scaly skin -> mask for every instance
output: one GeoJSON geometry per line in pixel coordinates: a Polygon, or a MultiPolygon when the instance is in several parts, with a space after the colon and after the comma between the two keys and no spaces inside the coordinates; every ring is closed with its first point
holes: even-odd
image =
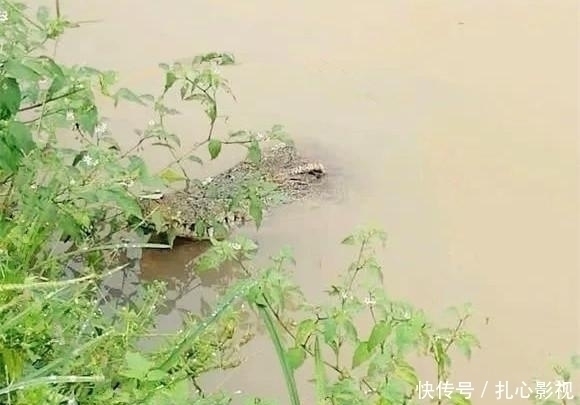
{"type": "Polygon", "coordinates": [[[157,200],[143,200],[143,214],[157,217],[157,221],[151,221],[165,224],[164,228],[155,233],[164,235],[171,243],[175,237],[192,240],[203,240],[213,236],[219,239],[225,237],[233,226],[241,225],[251,220],[248,198],[239,199],[244,184],[262,180],[260,184],[268,186],[260,196],[265,210],[273,206],[298,200],[308,196],[326,173],[324,166],[318,162],[310,162],[300,157],[293,145],[280,144],[263,153],[261,163],[257,165],[245,160],[203,184],[197,184],[186,189],[167,194],[157,200]]]}

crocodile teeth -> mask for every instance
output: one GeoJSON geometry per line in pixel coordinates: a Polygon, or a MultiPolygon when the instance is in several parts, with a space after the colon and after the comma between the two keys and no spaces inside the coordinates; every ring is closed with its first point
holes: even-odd
{"type": "Polygon", "coordinates": [[[326,174],[326,170],[323,164],[319,162],[313,162],[315,163],[310,163],[296,167],[289,171],[287,175],[292,176],[302,174],[310,174],[316,176],[326,174]]]}

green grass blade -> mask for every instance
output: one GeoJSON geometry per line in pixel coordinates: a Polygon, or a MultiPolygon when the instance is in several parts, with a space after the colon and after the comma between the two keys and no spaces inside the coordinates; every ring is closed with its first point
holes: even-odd
{"type": "Polygon", "coordinates": [[[315,341],[314,355],[315,367],[315,376],[316,398],[316,405],[325,405],[327,396],[326,391],[327,384],[326,371],[322,358],[319,338],[320,337],[316,336],[315,341]]]}
{"type": "Polygon", "coordinates": [[[264,320],[265,324],[275,348],[280,362],[292,405],[300,405],[300,402],[294,374],[286,357],[284,348],[282,344],[280,336],[275,326],[272,316],[266,307],[258,305],[258,308],[264,320]]]}
{"type": "Polygon", "coordinates": [[[213,313],[213,314],[202,322],[194,329],[186,335],[179,345],[172,351],[170,355],[159,368],[164,371],[168,371],[177,364],[179,357],[191,347],[193,342],[210,326],[217,321],[226,310],[234,303],[236,299],[245,295],[249,289],[259,282],[255,280],[245,280],[239,282],[233,287],[229,293],[224,296],[221,303],[213,313]]]}
{"type": "Polygon", "coordinates": [[[9,393],[14,391],[21,390],[35,386],[47,384],[55,384],[74,383],[87,382],[91,383],[98,382],[102,382],[106,379],[102,376],[76,376],[56,376],[44,377],[22,381],[8,386],[0,389],[0,395],[5,395],[9,393]]]}

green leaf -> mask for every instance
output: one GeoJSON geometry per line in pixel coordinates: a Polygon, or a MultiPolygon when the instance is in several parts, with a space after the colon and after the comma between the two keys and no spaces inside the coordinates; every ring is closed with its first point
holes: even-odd
{"type": "Polygon", "coordinates": [[[333,318],[328,318],[322,321],[322,323],[323,335],[325,343],[330,344],[335,341],[336,341],[337,335],[337,324],[335,319],[333,318]]]}
{"type": "Polygon", "coordinates": [[[219,222],[216,222],[212,224],[213,230],[213,237],[217,240],[225,240],[229,234],[229,229],[223,224],[219,222]]]}
{"type": "Polygon", "coordinates": [[[141,379],[145,377],[153,365],[153,363],[144,357],[139,353],[135,352],[127,352],[125,356],[126,368],[120,373],[125,376],[132,378],[141,379]]]}
{"type": "Polygon", "coordinates": [[[344,331],[344,335],[349,341],[353,342],[357,342],[358,340],[358,333],[355,326],[354,325],[351,320],[347,319],[343,319],[340,323],[343,328],[344,331]]]}
{"type": "Polygon", "coordinates": [[[160,177],[166,182],[170,184],[173,183],[180,181],[187,179],[186,178],[170,168],[167,168],[160,173],[160,177]]]}
{"type": "Polygon", "coordinates": [[[252,217],[256,224],[256,227],[260,227],[262,222],[263,216],[263,204],[261,200],[253,196],[250,200],[249,214],[252,217]]]}
{"type": "Polygon", "coordinates": [[[14,116],[18,111],[20,107],[22,94],[18,82],[13,77],[5,77],[0,80],[0,120],[7,120],[14,116]]]}
{"type": "Polygon", "coordinates": [[[465,332],[461,332],[455,341],[458,347],[466,357],[468,359],[470,359],[472,354],[472,349],[475,347],[480,347],[479,340],[472,334],[465,332]]]}
{"type": "Polygon", "coordinates": [[[108,96],[109,94],[109,87],[113,85],[117,80],[117,73],[113,71],[107,71],[103,72],[99,72],[99,83],[101,90],[103,94],[108,96]]]}
{"type": "Polygon", "coordinates": [[[12,77],[18,80],[30,81],[37,82],[41,77],[41,75],[33,69],[18,61],[13,59],[10,59],[5,62],[4,69],[8,76],[12,77]]]}
{"type": "Polygon", "coordinates": [[[464,396],[456,392],[450,394],[450,400],[451,404],[456,405],[471,405],[471,401],[464,396]]]}
{"type": "Polygon", "coordinates": [[[42,24],[45,25],[48,23],[50,17],[49,8],[45,6],[40,6],[37,11],[36,16],[37,20],[42,24]]]}
{"type": "Polygon", "coordinates": [[[307,339],[310,337],[317,327],[316,321],[312,319],[307,319],[300,322],[297,327],[296,331],[296,335],[295,339],[298,344],[305,344],[307,339]]]}
{"type": "Polygon", "coordinates": [[[110,191],[112,199],[118,206],[125,215],[130,216],[134,216],[139,218],[143,217],[140,206],[137,202],[135,198],[122,189],[117,190],[112,190],[110,191]]]}
{"type": "Polygon", "coordinates": [[[248,158],[252,163],[257,164],[261,161],[262,154],[260,149],[259,144],[256,140],[253,140],[248,148],[248,158]]]}
{"type": "Polygon", "coordinates": [[[219,154],[221,151],[222,147],[222,143],[220,140],[216,139],[211,139],[208,144],[208,149],[212,160],[216,158],[219,154]]]}
{"type": "Polygon", "coordinates": [[[98,122],[98,111],[96,106],[92,104],[89,104],[74,112],[76,117],[77,117],[78,123],[81,129],[91,134],[93,134],[96,126],[98,122]]]}
{"type": "Polygon", "coordinates": [[[287,360],[289,365],[292,370],[298,369],[304,362],[306,357],[304,350],[300,347],[294,347],[289,349],[286,353],[287,360]]]}
{"type": "Polygon", "coordinates": [[[386,321],[380,321],[374,326],[368,341],[368,350],[371,351],[376,347],[383,344],[385,340],[390,333],[392,328],[386,321]]]}
{"type": "Polygon", "coordinates": [[[177,76],[172,72],[167,70],[165,78],[164,93],[166,93],[173,85],[177,80],[177,76]]]}
{"type": "Polygon", "coordinates": [[[189,160],[198,163],[198,164],[203,165],[203,160],[200,158],[194,155],[191,155],[186,158],[189,160]]]}
{"type": "Polygon", "coordinates": [[[353,357],[352,363],[352,367],[353,369],[357,367],[366,361],[371,357],[371,353],[368,348],[368,343],[364,341],[361,341],[355,350],[353,357]]]}
{"type": "Polygon", "coordinates": [[[36,145],[33,139],[32,134],[29,128],[24,124],[20,122],[16,121],[11,121],[8,125],[7,129],[12,139],[13,145],[17,147],[20,151],[26,154],[27,153],[34,149],[36,145]]]}
{"type": "Polygon", "coordinates": [[[155,227],[156,232],[160,232],[164,230],[166,228],[167,224],[167,223],[161,212],[157,210],[152,213],[151,214],[148,219],[155,227]]]}
{"type": "Polygon", "coordinates": [[[166,378],[168,375],[165,371],[157,369],[152,369],[154,370],[149,371],[146,376],[145,379],[148,381],[160,381],[166,378]]]}
{"type": "Polygon", "coordinates": [[[349,236],[342,240],[341,244],[348,245],[354,245],[356,242],[355,237],[352,235],[349,236]]]}
{"type": "Polygon", "coordinates": [[[180,89],[180,95],[182,99],[183,100],[185,100],[188,96],[186,95],[190,92],[191,88],[191,84],[188,82],[186,82],[180,89]]]}
{"type": "Polygon", "coordinates": [[[399,361],[395,370],[394,374],[399,378],[408,384],[412,387],[418,386],[419,382],[415,371],[413,367],[406,363],[401,361],[399,361]]]}
{"type": "Polygon", "coordinates": [[[186,379],[181,379],[172,384],[165,389],[157,391],[165,396],[165,401],[151,401],[150,404],[186,404],[191,403],[191,395],[190,382],[186,379]]]}
{"type": "Polygon", "coordinates": [[[133,102],[146,106],[147,104],[136,94],[130,90],[126,88],[120,88],[115,94],[113,97],[115,101],[114,102],[115,107],[117,106],[119,101],[121,98],[131,102],[133,102]]]}

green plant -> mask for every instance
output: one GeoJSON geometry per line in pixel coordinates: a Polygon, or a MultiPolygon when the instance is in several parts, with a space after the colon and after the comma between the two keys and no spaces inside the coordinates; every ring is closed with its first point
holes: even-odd
{"type": "MultiPolygon", "coordinates": [[[[411,359],[417,356],[430,356],[440,383],[450,377],[450,349],[457,346],[467,357],[479,341],[464,328],[470,313],[469,307],[455,311],[458,319],[452,327],[437,328],[422,311],[390,297],[383,288],[383,274],[374,254],[374,243],[385,240],[383,232],[366,229],[344,239],[343,244],[357,247],[357,256],[340,281],[329,289],[329,304],[308,305],[286,266],[292,263],[291,253],[284,249],[265,270],[251,266],[258,246],[242,235],[217,242],[197,260],[196,271],[213,271],[226,261],[236,263],[240,278],[227,287],[209,315],[189,314],[177,332],[164,335],[154,331],[158,308],[164,303],[166,286],[159,282],[140,285],[130,300],[120,301],[108,294],[104,284],[113,275],[132,271],[119,258],[127,248],[169,248],[169,245],[142,243],[137,231],[148,221],[162,230],[162,218],[144,218],[138,197],[177,183],[198,181],[185,166],[186,161],[202,164],[201,147],[206,147],[210,159],[218,158],[225,144],[245,147],[251,160],[260,160],[262,141],[288,138],[279,125],[264,134],[242,130],[220,137],[213,132],[218,115],[218,95],[232,92],[217,68],[235,63],[232,55],[217,52],[198,56],[187,63],[162,64],[166,82],[160,96],[142,95],[125,88],[115,89],[116,73],[83,66],[65,66],[44,54],[45,46],[57,40],[64,31],[80,25],[63,18],[58,0],[54,11],[41,7],[33,17],[24,4],[0,0],[0,404],[181,404],[214,405],[231,403],[228,393],[208,393],[199,385],[199,377],[205,372],[239,366],[241,348],[257,332],[242,304],[251,307],[255,319],[262,321],[278,355],[292,405],[301,403],[294,372],[309,360],[313,365],[317,404],[417,404],[419,377],[411,359]],[[112,136],[96,105],[97,94],[107,96],[116,105],[123,100],[151,106],[157,117],[139,135],[134,145],[123,152],[112,136]],[[201,141],[187,140],[191,147],[179,155],[182,139],[169,130],[168,118],[178,113],[166,100],[168,92],[177,89],[183,102],[200,102],[209,120],[209,132],[201,141]],[[138,153],[146,146],[168,148],[174,161],[158,173],[152,173],[138,153]],[[64,148],[58,139],[72,129],[76,142],[74,147],[64,148]],[[365,316],[373,321],[371,330],[364,330],[359,321],[365,316]],[[143,346],[154,338],[162,342],[151,349],[143,346]]],[[[261,222],[260,184],[243,184],[233,201],[249,200],[256,224],[261,222]]],[[[471,401],[456,393],[449,398],[437,399],[438,403],[466,404],[471,401]]],[[[567,368],[554,368],[563,381],[571,379],[567,368]]],[[[272,404],[264,399],[250,398],[249,403],[272,404]]],[[[537,404],[568,403],[544,401],[537,404]]]]}
{"type": "MultiPolygon", "coordinates": [[[[299,398],[293,374],[308,358],[314,362],[315,380],[319,404],[417,404],[417,392],[420,379],[409,358],[413,356],[427,356],[432,357],[439,381],[446,381],[450,372],[450,349],[456,345],[467,357],[479,343],[475,336],[465,330],[465,324],[470,315],[469,305],[463,310],[454,309],[458,319],[453,327],[439,328],[429,322],[424,313],[409,304],[390,299],[383,287],[383,272],[374,255],[374,243],[385,240],[385,235],[379,230],[363,230],[344,239],[343,244],[358,246],[357,257],[347,270],[340,282],[332,286],[328,292],[331,302],[326,305],[297,304],[306,302],[299,287],[293,283],[284,267],[292,258],[286,250],[274,258],[272,266],[260,273],[266,282],[252,289],[249,300],[264,322],[275,346],[287,384],[292,404],[299,404],[299,398]],[[363,336],[359,322],[366,313],[372,320],[373,328],[363,336]],[[297,310],[307,315],[296,320],[289,317],[289,310],[297,310]]],[[[216,265],[217,260],[225,255],[215,253],[229,242],[216,245],[198,260],[200,271],[216,265]]],[[[448,399],[442,397],[439,403],[463,404],[470,402],[457,392],[448,399]]],[[[232,254],[228,259],[236,259],[250,280],[257,276],[245,261],[232,254]]]]}

